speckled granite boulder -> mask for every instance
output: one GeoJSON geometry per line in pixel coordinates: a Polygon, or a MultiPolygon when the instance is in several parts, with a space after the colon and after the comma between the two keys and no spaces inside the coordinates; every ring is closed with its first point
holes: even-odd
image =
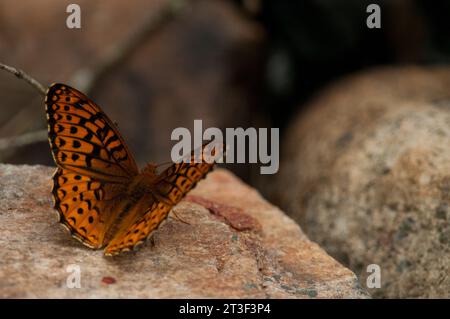
{"type": "Polygon", "coordinates": [[[170,216],[154,234],[153,239],[137,251],[113,257],[104,257],[102,251],[90,250],[71,238],[55,220],[51,205],[50,193],[52,168],[41,166],[24,166],[0,165],[0,298],[43,298],[98,298],[102,297],[137,298],[363,298],[368,296],[359,286],[355,275],[326,254],[318,245],[308,240],[297,225],[281,211],[267,202],[253,189],[245,185],[230,173],[224,170],[218,170],[212,173],[184,200],[174,208],[180,220],[170,216]],[[68,288],[67,283],[76,287],[77,279],[74,274],[80,274],[80,288],[68,288]]]}
{"type": "Polygon", "coordinates": [[[279,177],[272,190],[273,200],[298,221],[309,237],[320,244],[333,256],[355,271],[364,283],[368,264],[378,264],[381,268],[382,287],[369,292],[377,297],[450,297],[450,174],[450,68],[432,68],[407,67],[398,69],[390,68],[371,71],[342,80],[324,91],[306,107],[307,111],[294,120],[284,145],[279,177]]]}

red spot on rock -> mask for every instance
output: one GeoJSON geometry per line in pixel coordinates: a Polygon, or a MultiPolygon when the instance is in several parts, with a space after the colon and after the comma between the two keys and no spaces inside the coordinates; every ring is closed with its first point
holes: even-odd
{"type": "Polygon", "coordinates": [[[107,276],[102,278],[102,283],[109,284],[107,285],[112,284],[116,283],[116,279],[112,277],[107,276]]]}
{"type": "Polygon", "coordinates": [[[191,195],[186,196],[186,200],[203,206],[209,210],[213,214],[221,218],[227,222],[231,227],[239,231],[253,230],[257,231],[261,230],[261,225],[256,219],[249,215],[245,213],[239,208],[227,205],[214,202],[199,196],[191,195]]]}

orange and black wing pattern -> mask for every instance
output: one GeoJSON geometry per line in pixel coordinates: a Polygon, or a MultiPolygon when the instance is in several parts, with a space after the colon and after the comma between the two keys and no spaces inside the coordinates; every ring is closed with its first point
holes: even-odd
{"type": "Polygon", "coordinates": [[[52,193],[54,201],[54,207],[58,212],[59,222],[68,229],[73,237],[77,239],[90,248],[100,248],[104,245],[104,241],[107,230],[114,220],[116,208],[120,199],[120,194],[125,191],[124,186],[117,184],[105,184],[86,175],[82,175],[65,169],[58,168],[53,177],[53,184],[52,193]]]}
{"type": "Polygon", "coordinates": [[[118,130],[112,122],[96,104],[82,93],[66,85],[60,84],[53,84],[48,90],[45,100],[48,123],[48,135],[53,156],[58,167],[108,182],[126,182],[132,177],[139,173],[137,166],[118,130]]]}
{"type": "MultiPolygon", "coordinates": [[[[152,194],[152,203],[148,209],[141,215],[133,221],[109,243],[105,250],[105,254],[110,255],[114,255],[123,251],[127,251],[144,242],[151,234],[167,217],[171,210],[189,191],[213,169],[214,162],[210,163],[204,161],[200,163],[195,163],[194,159],[196,151],[194,151],[189,162],[184,162],[173,164],[159,175],[152,194]]],[[[201,152],[202,160],[204,157],[205,146],[203,146],[201,152]]]]}
{"type": "Polygon", "coordinates": [[[52,191],[55,209],[59,212],[59,221],[71,232],[72,236],[91,248],[100,248],[106,246],[105,255],[113,255],[132,249],[142,243],[167,217],[170,211],[213,167],[214,163],[209,156],[216,154],[207,145],[193,152],[188,160],[174,164],[157,176],[152,173],[140,173],[134,160],[117,128],[100,107],[82,93],[64,84],[53,84],[49,88],[45,99],[49,140],[53,157],[58,167],[53,177],[53,187],[52,191]],[[143,185],[134,182],[144,180],[143,185]]]}
{"type": "Polygon", "coordinates": [[[59,212],[59,220],[71,233],[76,238],[91,248],[101,248],[109,226],[114,222],[114,213],[123,193],[132,177],[138,174],[138,169],[121,136],[116,127],[96,104],[79,91],[62,84],[53,84],[48,90],[45,101],[48,121],[48,132],[51,149],[55,162],[58,167],[53,177],[53,187],[52,191],[55,209],[59,212]]]}

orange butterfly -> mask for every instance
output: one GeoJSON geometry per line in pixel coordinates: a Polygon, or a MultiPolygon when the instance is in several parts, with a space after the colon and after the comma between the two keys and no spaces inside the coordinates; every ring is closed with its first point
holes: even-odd
{"type": "MultiPolygon", "coordinates": [[[[63,84],[53,84],[48,89],[45,100],[48,123],[48,135],[54,161],[58,167],[53,177],[53,189],[54,207],[58,211],[60,223],[68,229],[73,236],[87,246],[96,249],[106,246],[104,255],[113,255],[130,250],[141,244],[167,217],[171,209],[175,205],[213,168],[214,162],[195,163],[193,154],[189,163],[184,162],[173,164],[157,176],[155,164],[149,164],[140,173],[134,160],[117,128],[102,110],[93,101],[77,90],[63,84]]],[[[205,147],[203,145],[200,156],[204,156],[205,147]]]]}

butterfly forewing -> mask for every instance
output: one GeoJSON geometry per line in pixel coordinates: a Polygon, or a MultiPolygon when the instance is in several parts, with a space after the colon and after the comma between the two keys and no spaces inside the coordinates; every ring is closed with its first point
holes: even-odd
{"type": "Polygon", "coordinates": [[[127,182],[132,177],[138,174],[138,168],[131,154],[128,150],[120,134],[114,124],[98,106],[81,92],[62,84],[54,84],[49,88],[46,98],[46,108],[48,120],[49,140],[55,161],[59,167],[63,168],[96,178],[100,180],[112,182],[127,182]]]}

